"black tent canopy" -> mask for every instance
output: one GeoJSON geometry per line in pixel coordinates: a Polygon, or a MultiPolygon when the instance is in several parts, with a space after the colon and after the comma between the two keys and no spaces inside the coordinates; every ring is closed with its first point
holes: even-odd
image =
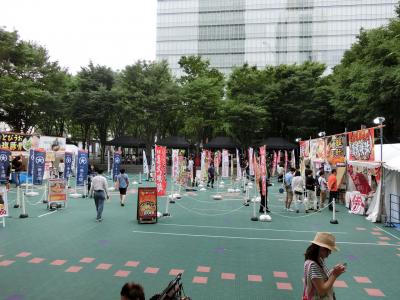
{"type": "Polygon", "coordinates": [[[131,136],[119,136],[121,137],[117,137],[112,140],[107,142],[107,145],[109,145],[126,148],[136,148],[145,147],[146,145],[143,141],[135,137],[131,136]]]}
{"type": "Polygon", "coordinates": [[[203,145],[203,148],[226,149],[234,149],[238,148],[238,145],[229,137],[224,137],[218,136],[220,137],[216,137],[207,143],[203,145]]]}
{"type": "Polygon", "coordinates": [[[189,147],[190,145],[190,144],[185,138],[177,136],[170,136],[163,139],[156,143],[156,144],[161,146],[165,146],[168,148],[172,148],[185,149],[189,147]]]}
{"type": "Polygon", "coordinates": [[[265,145],[266,145],[266,149],[269,150],[292,150],[297,148],[297,145],[288,141],[285,139],[281,137],[269,137],[257,144],[260,146],[265,145]]]}

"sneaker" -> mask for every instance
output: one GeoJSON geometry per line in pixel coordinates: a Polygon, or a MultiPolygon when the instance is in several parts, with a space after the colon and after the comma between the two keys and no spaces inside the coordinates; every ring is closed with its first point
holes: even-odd
{"type": "Polygon", "coordinates": [[[299,210],[296,210],[296,213],[299,213],[299,210]]]}
{"type": "Polygon", "coordinates": [[[289,212],[294,212],[294,210],[289,208],[288,209],[289,212]]]}
{"type": "Polygon", "coordinates": [[[305,213],[308,213],[310,211],[306,210],[305,209],[305,213]]]}
{"type": "Polygon", "coordinates": [[[121,203],[122,208],[124,205],[124,203],[121,203]]]}
{"type": "Polygon", "coordinates": [[[100,218],[95,220],[98,222],[100,222],[104,219],[100,218]]]}

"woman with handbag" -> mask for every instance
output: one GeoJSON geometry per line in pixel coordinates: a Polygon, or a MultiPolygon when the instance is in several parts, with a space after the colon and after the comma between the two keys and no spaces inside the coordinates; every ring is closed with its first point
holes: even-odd
{"type": "Polygon", "coordinates": [[[303,300],[336,300],[333,290],[333,285],[337,278],[347,270],[345,264],[337,264],[329,271],[325,263],[325,259],[329,256],[332,251],[336,251],[340,250],[336,246],[335,238],[332,234],[325,232],[318,232],[311,244],[307,249],[305,254],[304,273],[304,281],[303,300]]]}

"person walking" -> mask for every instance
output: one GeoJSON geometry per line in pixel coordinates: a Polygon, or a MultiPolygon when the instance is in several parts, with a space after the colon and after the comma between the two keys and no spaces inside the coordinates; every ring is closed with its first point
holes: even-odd
{"type": "Polygon", "coordinates": [[[120,174],[116,177],[116,181],[118,185],[119,189],[120,197],[120,205],[123,206],[125,205],[125,201],[127,189],[129,184],[129,180],[127,174],[125,174],[125,169],[120,169],[120,174]]]}
{"type": "MultiPolygon", "coordinates": [[[[304,180],[300,173],[300,171],[296,171],[291,183],[293,192],[295,197],[295,205],[296,213],[299,213],[299,204],[304,202],[303,201],[304,185],[304,180]]],[[[305,203],[305,212],[308,213],[307,203],[306,205],[305,203]]]]}
{"type": "Polygon", "coordinates": [[[333,286],[337,278],[346,271],[346,264],[336,264],[330,271],[327,267],[325,263],[326,258],[330,255],[332,251],[336,251],[340,250],[336,246],[336,239],[332,234],[325,232],[318,232],[304,254],[305,258],[304,267],[304,280],[303,299],[310,300],[318,299],[329,300],[335,300],[335,295],[333,290],[333,286]]]}
{"type": "Polygon", "coordinates": [[[15,174],[15,185],[16,187],[20,186],[20,172],[22,171],[23,167],[21,159],[21,156],[16,156],[12,161],[12,166],[14,170],[15,174]]]}
{"type": "Polygon", "coordinates": [[[292,168],[285,174],[283,181],[286,193],[285,206],[285,210],[288,211],[292,211],[294,210],[290,208],[293,198],[292,181],[295,170],[296,169],[292,168]]]}
{"type": "Polygon", "coordinates": [[[311,170],[306,177],[306,191],[308,202],[307,200],[308,206],[307,204],[307,209],[317,210],[317,204],[318,204],[316,196],[316,190],[315,192],[316,187],[316,183],[312,170],[311,170]]]}
{"type": "Polygon", "coordinates": [[[105,198],[109,199],[108,188],[107,180],[103,175],[102,177],[103,172],[104,171],[100,169],[97,174],[92,180],[90,191],[89,193],[94,199],[97,215],[95,220],[99,222],[103,221],[102,216],[105,198]]]}
{"type": "MultiPolygon", "coordinates": [[[[336,169],[332,169],[331,174],[328,178],[328,182],[329,198],[329,210],[333,211],[333,206],[332,202],[337,200],[338,195],[338,191],[337,176],[336,178],[337,173],[336,169]]],[[[337,209],[336,212],[338,212],[337,209]]]]}
{"type": "Polygon", "coordinates": [[[326,175],[325,174],[324,170],[323,170],[319,172],[318,183],[320,191],[320,193],[319,197],[320,201],[319,208],[322,209],[324,208],[327,195],[327,182],[324,175],[326,175]]]}
{"type": "Polygon", "coordinates": [[[211,187],[212,189],[214,184],[215,170],[213,162],[211,162],[209,167],[208,170],[208,179],[207,186],[208,188],[211,182],[211,187]]]}

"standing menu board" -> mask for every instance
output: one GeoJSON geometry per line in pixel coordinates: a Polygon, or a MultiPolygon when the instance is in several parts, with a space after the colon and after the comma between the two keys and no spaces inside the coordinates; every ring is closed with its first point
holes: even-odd
{"type": "Polygon", "coordinates": [[[138,189],[137,212],[137,217],[138,223],[157,223],[157,187],[140,187],[138,189]]]}
{"type": "Polygon", "coordinates": [[[62,179],[49,179],[48,182],[48,203],[57,202],[65,202],[67,199],[66,184],[66,180],[62,179]]]}

